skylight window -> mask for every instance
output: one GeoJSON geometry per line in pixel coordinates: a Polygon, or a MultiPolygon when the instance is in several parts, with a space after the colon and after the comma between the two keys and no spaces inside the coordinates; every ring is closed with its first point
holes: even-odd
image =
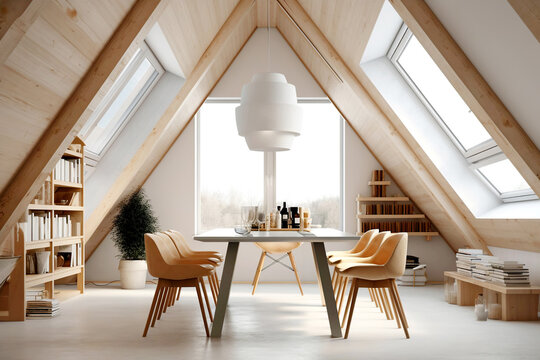
{"type": "Polygon", "coordinates": [[[403,25],[388,53],[388,57],[419,98],[471,165],[471,167],[503,201],[519,201],[537,198],[527,183],[492,138],[427,52],[407,27],[403,25]]]}
{"type": "Polygon", "coordinates": [[[87,145],[86,149],[90,154],[91,159],[97,162],[126,124],[137,108],[150,91],[164,71],[147,46],[144,45],[136,52],[88,121],[81,133],[87,145]]]}

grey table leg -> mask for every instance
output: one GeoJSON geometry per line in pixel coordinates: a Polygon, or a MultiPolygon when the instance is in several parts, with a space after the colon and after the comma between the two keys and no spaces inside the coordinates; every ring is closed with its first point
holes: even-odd
{"type": "Polygon", "coordinates": [[[319,275],[325,301],[332,337],[342,337],[342,333],[337,310],[336,302],[333,293],[329,269],[327,263],[325,247],[323,242],[312,242],[312,247],[314,255],[315,264],[318,270],[319,275]]]}
{"type": "Polygon", "coordinates": [[[235,264],[239,247],[239,242],[229,242],[227,249],[224,266],[222,275],[215,313],[211,331],[211,337],[221,337],[224,319],[229,297],[235,264]]]}

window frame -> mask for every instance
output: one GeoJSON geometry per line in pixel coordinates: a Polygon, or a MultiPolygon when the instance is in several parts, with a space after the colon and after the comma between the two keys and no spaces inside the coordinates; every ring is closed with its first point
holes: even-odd
{"type": "Polygon", "coordinates": [[[99,154],[94,152],[88,148],[85,152],[85,156],[86,164],[91,167],[95,167],[111,146],[140,106],[151,92],[153,88],[161,77],[165,72],[164,68],[145,42],[142,42],[140,46],[114,82],[110,89],[100,102],[96,109],[90,116],[83,127],[80,133],[82,138],[86,139],[91,133],[97,125],[105,113],[107,112],[144,60],[148,60],[152,65],[156,72],[153,76],[149,78],[141,90],[136,96],[131,104],[121,116],[121,119],[113,134],[107,142],[99,154]]]}
{"type": "Polygon", "coordinates": [[[513,202],[538,199],[538,198],[532,189],[513,191],[502,193],[495,187],[487,177],[478,170],[481,167],[501,160],[508,159],[493,138],[485,141],[467,150],[461,143],[442,118],[421,91],[399,62],[399,58],[405,49],[413,35],[412,31],[403,23],[387,53],[387,57],[406,82],[417,97],[462,154],[469,164],[469,166],[484,183],[504,202],[513,202]]]}
{"type": "MultiPolygon", "coordinates": [[[[264,195],[264,202],[263,206],[265,210],[268,209],[268,197],[274,197],[269,201],[273,204],[277,202],[276,193],[277,195],[276,186],[277,182],[276,173],[276,152],[265,152],[263,168],[264,170],[264,185],[263,189],[264,195]],[[268,174],[272,175],[269,180],[268,174]]],[[[198,232],[201,228],[200,220],[201,216],[200,204],[201,200],[200,173],[200,138],[201,140],[200,123],[201,119],[199,110],[194,117],[195,123],[195,147],[196,175],[195,183],[196,189],[195,194],[195,211],[196,215],[195,224],[195,231],[198,232]]],[[[344,193],[345,189],[344,178],[345,144],[345,120],[341,114],[339,114],[340,122],[340,184],[339,199],[340,217],[339,221],[341,230],[345,229],[344,193]]],[[[240,98],[208,98],[204,103],[233,103],[240,104],[240,98]]],[[[298,98],[298,104],[313,103],[332,103],[329,99],[309,98],[298,98]]]]}

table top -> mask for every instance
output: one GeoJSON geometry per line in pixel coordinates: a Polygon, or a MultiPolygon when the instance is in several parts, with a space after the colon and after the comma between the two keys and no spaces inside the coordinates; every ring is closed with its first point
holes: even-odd
{"type": "Polygon", "coordinates": [[[352,240],[359,240],[359,236],[334,229],[326,228],[318,228],[307,231],[253,231],[249,234],[245,235],[241,235],[236,233],[233,228],[221,228],[208,231],[194,236],[194,239],[203,242],[288,242],[292,241],[305,242],[322,242],[352,240]]]}

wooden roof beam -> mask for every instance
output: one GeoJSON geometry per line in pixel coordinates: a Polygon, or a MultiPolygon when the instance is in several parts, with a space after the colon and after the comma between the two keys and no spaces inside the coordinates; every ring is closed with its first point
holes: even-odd
{"type": "Polygon", "coordinates": [[[508,0],[508,2],[520,17],[525,24],[540,44],[540,0],[508,0]]]}
{"type": "Polygon", "coordinates": [[[112,219],[117,210],[117,205],[124,197],[142,186],[199,109],[234,59],[255,30],[257,23],[257,16],[255,0],[240,0],[237,5],[214,38],[206,50],[180,90],[137,152],[120,174],[100,203],[88,218],[86,229],[87,242],[86,247],[86,258],[88,259],[110,231],[112,226],[112,219]]]}
{"type": "Polygon", "coordinates": [[[277,28],[321,87],[381,165],[394,174],[393,178],[400,188],[410,193],[410,197],[428,214],[453,249],[465,246],[480,248],[489,253],[486,243],[478,235],[474,229],[415,154],[411,148],[371,97],[340,56],[304,10],[297,0],[277,0],[282,10],[278,12],[277,28]],[[415,189],[421,195],[413,196],[407,189],[415,189]]]}
{"type": "Polygon", "coordinates": [[[540,151],[477,70],[428,6],[423,0],[389,0],[410,29],[433,59],[508,158],[528,183],[536,194],[540,196],[540,151]]]}
{"type": "Polygon", "coordinates": [[[81,116],[119,62],[131,43],[140,37],[144,37],[163,9],[165,5],[160,4],[160,0],[138,0],[133,6],[109,41],[57,115],[47,130],[32,151],[32,157],[25,161],[0,196],[0,239],[3,239],[22,214],[65,150],[81,129],[85,118],[81,116]]]}
{"type": "Polygon", "coordinates": [[[0,3],[0,40],[2,39],[9,29],[14,22],[24,13],[32,1],[33,0],[2,0],[0,3]]]}

